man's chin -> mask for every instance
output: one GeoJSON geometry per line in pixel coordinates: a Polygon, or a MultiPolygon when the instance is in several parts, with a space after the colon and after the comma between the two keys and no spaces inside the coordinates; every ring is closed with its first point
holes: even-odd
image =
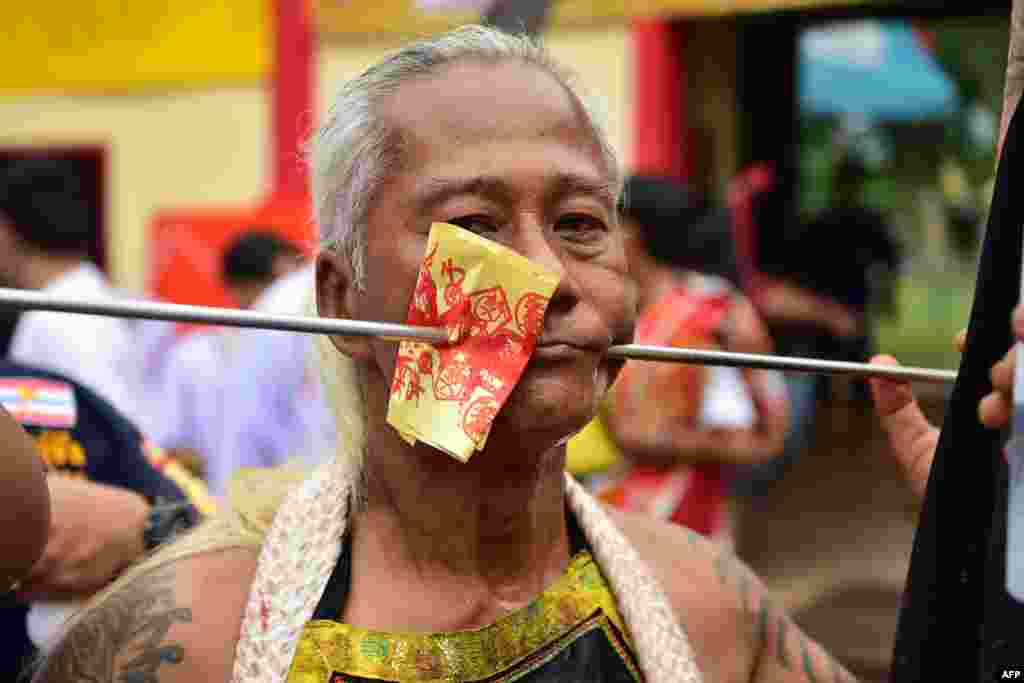
{"type": "Polygon", "coordinates": [[[544,450],[563,443],[593,419],[606,386],[601,370],[590,369],[589,373],[576,370],[559,372],[531,372],[529,368],[508,398],[494,422],[491,435],[514,440],[525,448],[544,450]]]}
{"type": "Polygon", "coordinates": [[[562,403],[544,407],[513,405],[506,405],[493,424],[491,438],[515,440],[522,448],[540,452],[563,444],[592,420],[597,411],[581,410],[586,407],[582,401],[568,408],[562,403]]]}

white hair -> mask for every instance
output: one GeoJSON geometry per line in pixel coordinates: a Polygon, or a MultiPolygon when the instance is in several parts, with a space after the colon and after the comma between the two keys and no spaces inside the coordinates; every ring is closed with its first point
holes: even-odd
{"type": "Polygon", "coordinates": [[[617,185],[621,186],[621,173],[617,157],[608,140],[606,130],[594,107],[578,89],[575,75],[557,63],[538,42],[526,36],[508,34],[492,28],[470,25],[402,47],[342,86],[325,123],[310,141],[308,155],[311,169],[314,210],[320,233],[322,247],[339,251],[352,267],[356,287],[365,287],[366,218],[377,187],[389,172],[393,172],[399,162],[399,133],[380,112],[382,102],[405,83],[435,75],[458,62],[498,63],[512,61],[535,67],[555,78],[577,105],[583,123],[591,132],[617,185]]]}

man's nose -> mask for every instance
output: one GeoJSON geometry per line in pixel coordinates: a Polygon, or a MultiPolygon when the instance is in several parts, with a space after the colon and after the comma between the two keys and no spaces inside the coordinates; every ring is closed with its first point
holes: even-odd
{"type": "Polygon", "coordinates": [[[553,242],[556,238],[537,221],[528,221],[516,231],[515,243],[511,246],[519,253],[558,276],[559,282],[551,297],[546,313],[548,317],[571,310],[581,298],[581,291],[575,279],[571,268],[567,267],[565,254],[553,242]]]}

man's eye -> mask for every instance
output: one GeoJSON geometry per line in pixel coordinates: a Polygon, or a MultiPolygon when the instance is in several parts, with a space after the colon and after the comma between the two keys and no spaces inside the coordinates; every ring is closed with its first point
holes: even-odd
{"type": "Polygon", "coordinates": [[[484,216],[474,215],[450,219],[448,222],[462,228],[478,234],[481,234],[498,231],[494,221],[484,216]]]}
{"type": "Polygon", "coordinates": [[[593,216],[582,214],[570,214],[559,219],[554,226],[555,231],[567,239],[579,242],[590,242],[603,239],[607,232],[607,227],[603,221],[593,216]]]}

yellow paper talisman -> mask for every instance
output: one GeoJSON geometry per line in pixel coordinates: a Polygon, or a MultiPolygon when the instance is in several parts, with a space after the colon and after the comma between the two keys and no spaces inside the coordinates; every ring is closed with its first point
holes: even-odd
{"type": "Polygon", "coordinates": [[[387,420],[411,445],[421,440],[463,462],[485,447],[492,423],[523,372],[542,332],[545,310],[560,278],[551,272],[510,249],[454,225],[435,222],[431,228],[425,256],[409,308],[407,324],[442,327],[449,331],[449,344],[438,347],[426,343],[406,341],[400,342],[391,389],[387,420]]]}

